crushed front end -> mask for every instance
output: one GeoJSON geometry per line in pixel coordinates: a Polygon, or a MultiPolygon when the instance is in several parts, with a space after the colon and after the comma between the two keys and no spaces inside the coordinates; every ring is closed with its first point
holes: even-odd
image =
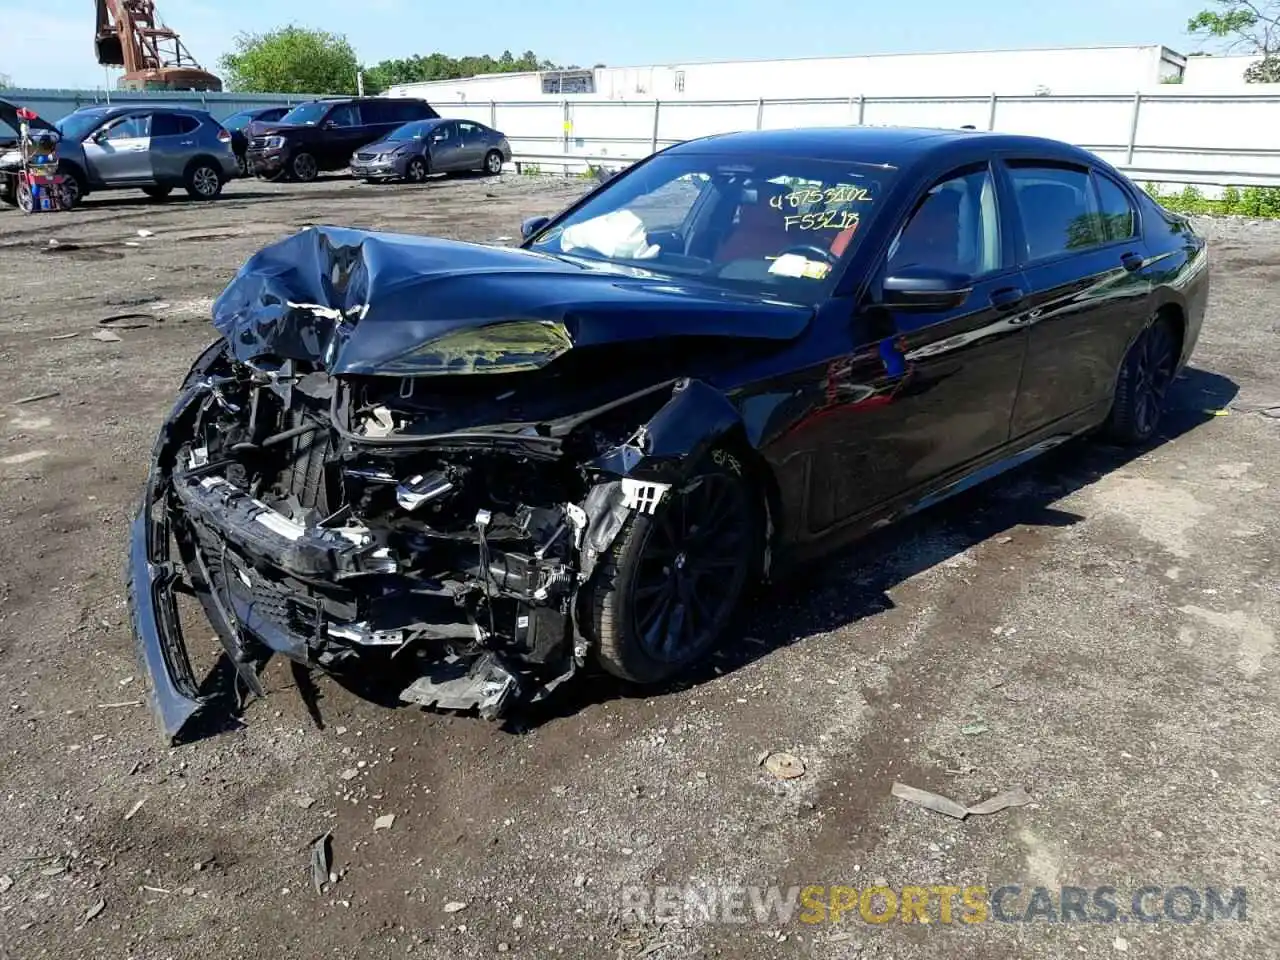
{"type": "Polygon", "coordinates": [[[257,671],[273,653],[329,671],[398,664],[415,675],[400,695],[405,702],[499,718],[517,701],[539,700],[582,666],[589,642],[575,624],[574,599],[594,560],[633,509],[653,509],[668,485],[609,472],[636,466],[644,456],[625,426],[636,406],[659,407],[671,398],[671,383],[656,384],[592,412],[589,425],[578,415],[536,432],[511,422],[439,433],[422,432],[446,407],[474,416],[480,386],[488,396],[515,391],[489,377],[435,384],[403,378],[336,377],[291,361],[270,371],[239,363],[219,344],[198,363],[157,444],[145,501],[134,526],[130,590],[142,658],[152,676],[156,712],[165,735],[172,738],[201,706],[172,596],[176,586],[197,594],[244,688],[262,694],[257,671]]]}

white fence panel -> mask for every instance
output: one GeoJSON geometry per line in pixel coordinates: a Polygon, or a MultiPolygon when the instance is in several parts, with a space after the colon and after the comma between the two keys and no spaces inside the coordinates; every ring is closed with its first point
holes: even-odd
{"type": "Polygon", "coordinates": [[[687,102],[663,102],[660,107],[659,138],[661,144],[667,144],[713,134],[755,129],[759,101],[687,102]]]}
{"type": "Polygon", "coordinates": [[[862,121],[867,125],[954,128],[970,125],[982,130],[987,129],[990,115],[990,99],[977,100],[970,98],[949,100],[866,100],[862,121]]]}
{"type": "Polygon", "coordinates": [[[842,126],[857,123],[859,108],[855,98],[838,101],[816,102],[787,101],[757,104],[761,122],[762,129],[785,129],[812,126],[842,126]]]}
{"type": "Polygon", "coordinates": [[[1280,97],[1218,98],[1207,101],[1188,98],[1143,98],[1140,107],[1136,142],[1148,146],[1212,148],[1216,150],[1239,151],[1263,149],[1280,150],[1280,97]]]}
{"type": "Polygon", "coordinates": [[[997,102],[995,129],[1002,132],[1054,138],[1079,145],[1104,147],[1126,145],[1129,141],[1133,117],[1133,98],[1060,98],[1035,97],[1002,99],[997,102]]]}

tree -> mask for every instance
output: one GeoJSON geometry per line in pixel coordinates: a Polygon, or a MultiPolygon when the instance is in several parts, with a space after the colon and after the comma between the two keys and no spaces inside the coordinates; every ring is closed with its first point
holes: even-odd
{"type": "Polygon", "coordinates": [[[372,92],[381,92],[393,85],[399,84],[464,78],[479,75],[565,69],[549,60],[539,59],[533,51],[526,51],[517,57],[509,50],[504,50],[497,59],[489,55],[453,57],[437,52],[427,55],[416,55],[408,58],[382,61],[365,70],[366,88],[372,92]]]}
{"type": "Polygon", "coordinates": [[[239,33],[235,39],[235,51],[222,56],[219,63],[226,73],[229,87],[232,91],[307,94],[355,94],[357,89],[358,59],[345,36],[291,25],[262,34],[239,33]]]}
{"type": "Polygon", "coordinates": [[[1244,79],[1248,82],[1280,82],[1280,0],[1212,0],[1214,8],[1203,10],[1188,21],[1188,32],[1194,35],[1226,40],[1228,50],[1240,50],[1261,55],[1261,60],[1245,70],[1244,79]]]}

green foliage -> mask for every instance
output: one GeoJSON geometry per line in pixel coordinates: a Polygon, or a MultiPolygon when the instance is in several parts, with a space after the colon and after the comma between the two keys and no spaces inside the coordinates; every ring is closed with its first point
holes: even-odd
{"type": "Polygon", "coordinates": [[[232,91],[330,95],[356,94],[358,62],[354,50],[344,36],[290,25],[262,34],[239,33],[235,39],[235,50],[220,58],[220,65],[226,73],[229,87],[232,91]]]}
{"type": "Polygon", "coordinates": [[[1280,83],[1280,55],[1270,55],[1248,67],[1243,75],[1246,82],[1255,83],[1280,83]]]}
{"type": "MultiPolygon", "coordinates": [[[[1262,54],[1265,63],[1280,52],[1280,0],[1211,0],[1213,6],[1198,13],[1187,22],[1188,33],[1202,37],[1224,40],[1228,49],[1262,54]]],[[[1252,66],[1244,78],[1251,82],[1272,82],[1263,79],[1270,67],[1260,72],[1252,66]]]]}
{"type": "Polygon", "coordinates": [[[541,174],[541,169],[539,164],[535,163],[526,163],[521,165],[520,171],[522,175],[536,176],[541,174]]]}
{"type": "Polygon", "coordinates": [[[479,75],[514,72],[528,72],[559,69],[577,69],[572,66],[563,68],[547,60],[539,59],[533,51],[526,51],[517,58],[507,49],[496,59],[488,55],[454,58],[438,52],[423,56],[419,55],[403,59],[385,60],[365,70],[365,83],[367,92],[380,92],[395,84],[464,78],[479,75]]]}
{"type": "Polygon", "coordinates": [[[1248,187],[1241,190],[1235,187],[1226,187],[1220,199],[1207,199],[1199,188],[1188,186],[1178,193],[1162,194],[1156,184],[1148,183],[1145,187],[1146,192],[1169,211],[1187,214],[1218,215],[1233,215],[1263,218],[1280,218],[1280,187],[1248,187]]]}

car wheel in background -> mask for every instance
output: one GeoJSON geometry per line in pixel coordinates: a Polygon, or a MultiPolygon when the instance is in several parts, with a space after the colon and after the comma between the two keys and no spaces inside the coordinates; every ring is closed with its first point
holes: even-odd
{"type": "Polygon", "coordinates": [[[153,199],[162,200],[168,197],[172,191],[172,187],[168,186],[153,186],[142,188],[144,194],[153,199]]]}
{"type": "Polygon", "coordinates": [[[237,155],[236,160],[238,175],[241,177],[248,177],[250,174],[247,158],[245,155],[237,155]]]}
{"type": "Polygon", "coordinates": [[[598,646],[599,665],[615,676],[638,683],[664,682],[704,658],[716,647],[742,599],[761,552],[761,525],[757,494],[740,461],[726,450],[718,449],[682,485],[671,487],[653,512],[634,511],[597,567],[584,598],[586,623],[598,646]]]}
{"type": "Polygon", "coordinates": [[[24,181],[20,181],[17,185],[15,193],[16,205],[25,213],[29,214],[34,212],[35,202],[30,185],[24,181]]]}
{"type": "Polygon", "coordinates": [[[1123,444],[1141,444],[1151,439],[1158,428],[1168,390],[1173,381],[1178,360],[1178,335],[1173,323],[1166,316],[1158,318],[1139,335],[1124,359],[1117,381],[1112,409],[1104,431],[1111,439],[1123,444]]]}
{"type": "Polygon", "coordinates": [[[79,205],[89,192],[87,184],[83,176],[76,167],[65,163],[59,163],[58,173],[65,177],[64,199],[69,209],[79,205]]]}
{"type": "Polygon", "coordinates": [[[317,178],[319,171],[317,162],[313,155],[304,151],[294,155],[289,164],[289,171],[293,179],[302,182],[311,182],[317,178]]]}
{"type": "Polygon", "coordinates": [[[405,179],[412,183],[424,183],[429,173],[426,161],[420,157],[415,157],[409,161],[406,167],[405,179]]]}
{"type": "Polygon", "coordinates": [[[492,150],[485,156],[484,170],[488,175],[495,176],[501,174],[503,165],[503,159],[501,153],[496,150],[492,150]]]}
{"type": "Polygon", "coordinates": [[[207,201],[216,199],[221,193],[223,186],[222,171],[207,161],[197,161],[189,166],[185,179],[185,188],[188,194],[194,199],[207,201]]]}

